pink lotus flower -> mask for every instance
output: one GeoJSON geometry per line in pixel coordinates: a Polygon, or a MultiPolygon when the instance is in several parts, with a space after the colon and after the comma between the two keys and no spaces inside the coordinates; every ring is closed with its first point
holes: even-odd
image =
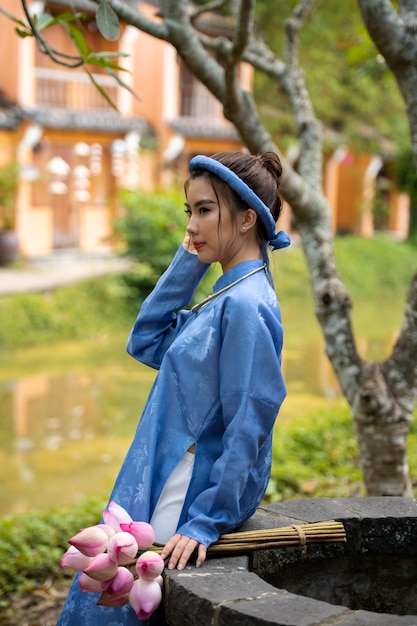
{"type": "Polygon", "coordinates": [[[108,554],[111,560],[120,565],[128,564],[136,555],[138,551],[138,545],[134,536],[129,533],[121,531],[123,532],[116,533],[109,541],[107,549],[108,554]]]}
{"type": "Polygon", "coordinates": [[[122,530],[120,526],[121,523],[129,524],[133,521],[131,517],[123,507],[112,501],[108,504],[108,509],[103,511],[102,515],[104,523],[112,527],[116,532],[120,532],[122,530]]]}
{"type": "Polygon", "coordinates": [[[103,592],[107,587],[109,583],[99,581],[92,578],[83,572],[79,577],[78,581],[80,588],[85,592],[94,592],[92,593],[103,592]]]}
{"type": "Polygon", "coordinates": [[[148,581],[153,580],[161,574],[164,568],[164,562],[160,555],[155,552],[151,551],[146,551],[139,556],[136,563],[136,570],[140,578],[148,581]]]}
{"type": "Polygon", "coordinates": [[[88,566],[92,559],[92,557],[88,557],[78,550],[75,546],[71,546],[64,554],[60,561],[61,566],[67,568],[80,572],[84,570],[88,566]]]}
{"type": "Polygon", "coordinates": [[[67,542],[74,546],[82,553],[87,556],[92,557],[104,552],[106,550],[108,542],[108,537],[105,531],[98,526],[94,526],[83,529],[67,542]]]}
{"type": "Polygon", "coordinates": [[[155,534],[154,530],[151,525],[145,522],[137,522],[133,521],[130,523],[121,523],[120,526],[122,530],[127,532],[133,535],[137,542],[139,550],[145,550],[152,545],[155,539],[155,534]]]}
{"type": "Polygon", "coordinates": [[[133,586],[129,593],[129,601],[139,620],[147,620],[150,616],[159,606],[162,598],[162,591],[160,585],[155,580],[149,581],[142,579],[135,580],[135,581],[133,586]]]}
{"type": "Polygon", "coordinates": [[[119,567],[116,574],[112,580],[106,590],[110,594],[114,596],[124,596],[128,594],[132,587],[134,583],[134,577],[131,571],[125,567],[119,567]]]}
{"type": "Polygon", "coordinates": [[[104,554],[99,554],[94,557],[88,566],[84,571],[85,574],[96,580],[105,582],[110,580],[116,575],[118,567],[117,563],[111,560],[107,553],[102,553],[104,554]]]}
{"type": "Polygon", "coordinates": [[[96,525],[92,527],[95,528],[99,528],[105,532],[107,535],[109,540],[116,532],[110,525],[102,523],[101,523],[96,525]]]}
{"type": "Polygon", "coordinates": [[[104,591],[97,602],[98,605],[116,608],[117,607],[121,607],[129,602],[129,593],[121,596],[116,596],[111,594],[107,591],[104,591]]]}

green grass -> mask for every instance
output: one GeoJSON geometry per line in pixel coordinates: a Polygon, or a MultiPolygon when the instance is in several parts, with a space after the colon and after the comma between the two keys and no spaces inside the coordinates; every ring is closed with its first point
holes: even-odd
{"type": "Polygon", "coordinates": [[[44,293],[24,293],[0,298],[0,349],[4,350],[48,344],[54,342],[66,340],[96,337],[122,327],[129,327],[134,315],[131,304],[124,298],[125,288],[121,278],[116,276],[84,281],[44,293]]]}

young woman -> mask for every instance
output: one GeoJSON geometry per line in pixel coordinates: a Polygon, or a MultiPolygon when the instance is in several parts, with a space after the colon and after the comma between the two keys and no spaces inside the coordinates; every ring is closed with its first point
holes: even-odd
{"type": "MultiPolygon", "coordinates": [[[[134,520],[152,522],[157,542],[165,544],[162,556],[171,568],[183,569],[195,552],[197,567],[204,563],[208,546],[224,534],[238,527],[254,513],[263,496],[270,476],[273,426],[286,393],[281,371],[281,357],[283,334],[279,307],[269,269],[267,246],[276,249],[290,245],[289,237],[282,231],[277,234],[275,224],[282,208],[278,191],[281,172],[281,162],[273,152],[256,157],[238,152],[225,152],[212,157],[196,156],[189,162],[190,175],[185,186],[188,221],[185,240],[170,265],[142,306],[128,341],[127,350],[135,358],[159,371],[144,409],[136,434],[117,479],[111,499],[126,509],[134,520]],[[211,264],[219,262],[224,272],[214,286],[213,293],[191,309],[186,309],[198,284],[211,264]]],[[[95,595],[80,591],[75,581],[57,625],[113,625],[139,624],[129,605],[119,608],[97,607],[95,595]]]]}

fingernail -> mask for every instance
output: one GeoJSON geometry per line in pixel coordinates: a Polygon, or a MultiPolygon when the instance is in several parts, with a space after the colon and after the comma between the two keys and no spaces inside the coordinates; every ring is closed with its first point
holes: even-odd
{"type": "Polygon", "coordinates": [[[179,564],[177,569],[180,570],[181,570],[185,567],[181,564],[179,564]]]}
{"type": "Polygon", "coordinates": [[[168,566],[169,571],[170,570],[174,569],[174,565],[170,563],[168,566]]]}

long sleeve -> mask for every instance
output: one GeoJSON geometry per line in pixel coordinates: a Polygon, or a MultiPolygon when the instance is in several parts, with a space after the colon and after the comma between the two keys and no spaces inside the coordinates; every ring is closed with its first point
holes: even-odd
{"type": "Polygon", "coordinates": [[[138,316],[128,339],[127,350],[130,355],[152,368],[159,369],[164,354],[189,316],[189,311],[180,309],[188,305],[191,300],[197,286],[210,266],[199,262],[197,255],[190,253],[181,246],[177,252],[171,264],[158,281],[154,289],[143,303],[138,316]]]}
{"type": "Polygon", "coordinates": [[[212,467],[208,487],[191,502],[188,512],[188,520],[178,529],[179,533],[192,537],[207,546],[218,539],[219,535],[235,528],[253,512],[248,507],[255,509],[263,495],[270,474],[270,440],[279,408],[285,397],[286,392],[281,373],[282,327],[279,320],[266,303],[259,303],[256,310],[243,299],[228,307],[222,322],[223,340],[219,362],[220,397],[224,428],[221,454],[212,467]]]}

